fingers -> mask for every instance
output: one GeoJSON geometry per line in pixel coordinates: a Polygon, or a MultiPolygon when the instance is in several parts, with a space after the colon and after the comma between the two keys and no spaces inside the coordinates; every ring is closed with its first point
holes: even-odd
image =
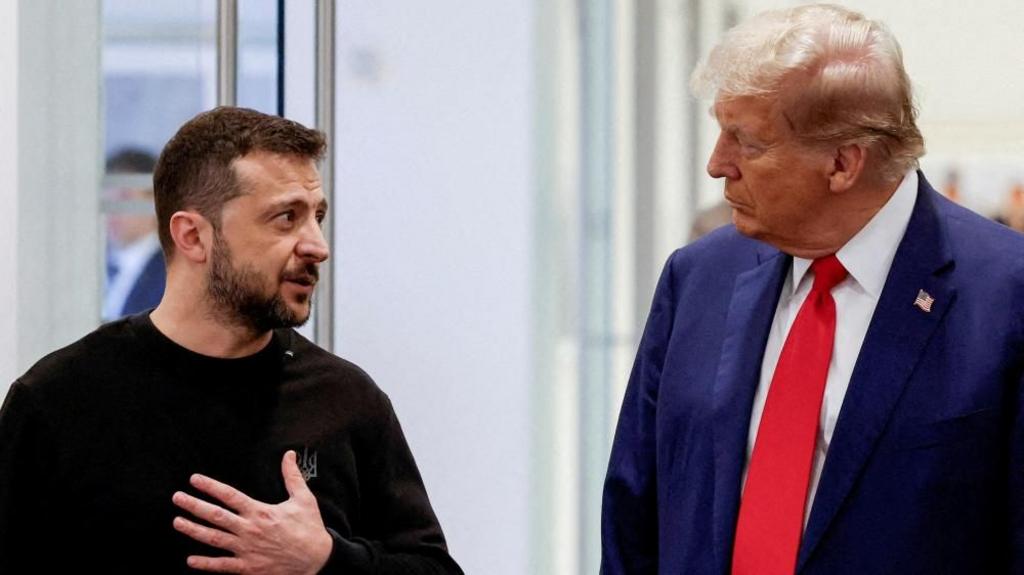
{"type": "Polygon", "coordinates": [[[241,559],[233,557],[220,557],[216,558],[201,556],[189,556],[187,559],[188,566],[194,569],[210,572],[225,573],[242,573],[244,565],[241,559]]]}
{"type": "Polygon", "coordinates": [[[252,499],[240,491],[226,484],[200,474],[193,474],[190,478],[190,484],[199,490],[215,498],[226,505],[231,509],[243,515],[253,507],[256,502],[252,499]]]}
{"type": "Polygon", "coordinates": [[[172,502],[180,508],[211,524],[233,533],[239,533],[241,520],[238,516],[223,508],[180,491],[173,494],[172,502]]]}
{"type": "Polygon", "coordinates": [[[173,527],[180,532],[199,542],[204,543],[210,546],[236,553],[238,549],[239,538],[230,533],[201,525],[182,517],[176,517],[173,522],[173,527]]]}
{"type": "Polygon", "coordinates": [[[281,468],[285,486],[290,498],[303,497],[312,494],[307,485],[297,464],[297,458],[296,454],[293,450],[289,450],[284,455],[281,468]]]}

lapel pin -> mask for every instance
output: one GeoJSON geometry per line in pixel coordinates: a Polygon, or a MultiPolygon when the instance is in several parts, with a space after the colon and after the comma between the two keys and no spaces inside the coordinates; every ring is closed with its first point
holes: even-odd
{"type": "Polygon", "coordinates": [[[919,308],[926,313],[930,313],[932,305],[935,300],[932,296],[922,289],[917,295],[913,303],[913,305],[919,308]]]}

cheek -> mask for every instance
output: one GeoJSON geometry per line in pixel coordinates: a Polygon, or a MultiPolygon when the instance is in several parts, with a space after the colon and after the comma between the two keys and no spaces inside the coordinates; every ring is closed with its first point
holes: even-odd
{"type": "Polygon", "coordinates": [[[251,246],[243,252],[245,253],[233,253],[232,256],[236,267],[243,266],[251,271],[265,287],[272,287],[276,286],[280,278],[280,269],[274,262],[271,251],[264,249],[254,249],[256,246],[251,246]]]}
{"type": "Polygon", "coordinates": [[[772,182],[771,178],[766,176],[764,170],[757,167],[748,167],[741,172],[743,177],[735,184],[735,194],[751,207],[756,207],[760,212],[765,206],[765,204],[770,204],[771,194],[770,186],[772,182]]]}
{"type": "Polygon", "coordinates": [[[262,253],[265,260],[264,266],[268,273],[272,275],[275,279],[280,279],[289,269],[294,267],[294,262],[293,251],[290,245],[276,245],[262,253]]]}

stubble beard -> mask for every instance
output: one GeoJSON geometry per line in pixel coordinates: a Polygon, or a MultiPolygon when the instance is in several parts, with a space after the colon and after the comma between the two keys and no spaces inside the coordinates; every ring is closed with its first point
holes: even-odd
{"type": "MultiPolygon", "coordinates": [[[[308,320],[310,307],[306,307],[305,312],[295,312],[286,303],[278,289],[267,295],[264,287],[266,283],[260,273],[250,265],[235,266],[229,247],[219,231],[215,231],[209,271],[207,275],[207,297],[214,314],[219,320],[227,324],[241,327],[255,334],[261,334],[274,329],[302,326],[308,320]]],[[[315,276],[315,267],[305,271],[315,276]]]]}

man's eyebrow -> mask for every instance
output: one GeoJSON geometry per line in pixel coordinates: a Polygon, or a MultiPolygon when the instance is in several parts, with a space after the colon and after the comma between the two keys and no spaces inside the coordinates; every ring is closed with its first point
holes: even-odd
{"type": "MultiPolygon", "coordinates": [[[[297,207],[298,206],[305,207],[307,203],[302,196],[296,194],[295,196],[287,197],[271,203],[266,209],[267,212],[273,212],[287,208],[297,207]]],[[[318,211],[326,211],[328,206],[326,199],[323,198],[316,204],[315,209],[318,211]]]]}
{"type": "Polygon", "coordinates": [[[740,130],[740,127],[734,123],[728,124],[723,122],[723,121],[718,115],[716,111],[716,106],[712,106],[708,108],[708,114],[718,125],[721,130],[733,134],[740,130]]]}

